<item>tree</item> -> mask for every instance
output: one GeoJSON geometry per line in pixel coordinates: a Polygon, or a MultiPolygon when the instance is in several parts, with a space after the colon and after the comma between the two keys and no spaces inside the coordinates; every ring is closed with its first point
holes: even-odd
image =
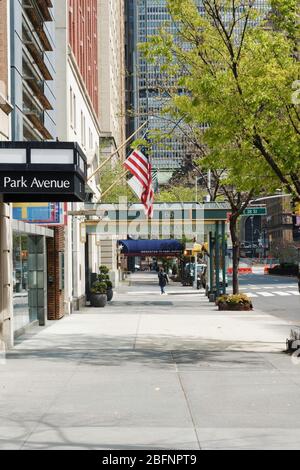
{"type": "MultiPolygon", "coordinates": [[[[163,71],[172,77],[173,91],[169,107],[166,111],[198,126],[202,141],[211,151],[208,159],[213,160],[216,154],[223,155],[223,167],[230,171],[236,170],[236,161],[231,167],[229,155],[235,153],[234,158],[240,160],[240,171],[244,171],[245,166],[254,185],[264,177],[263,185],[271,190],[280,182],[296,199],[300,199],[300,163],[299,154],[300,118],[299,107],[292,102],[292,88],[299,75],[299,65],[295,56],[295,40],[287,31],[296,31],[297,20],[296,7],[289,15],[286,30],[281,31],[272,27],[272,15],[268,22],[263,21],[261,12],[256,9],[254,0],[202,0],[203,10],[200,14],[193,0],[168,0],[169,11],[176,26],[176,33],[171,33],[167,27],[141,47],[149,61],[158,63],[163,71]],[[178,94],[175,90],[186,89],[186,94],[178,94]],[[203,123],[209,124],[205,129],[203,123]]],[[[281,13],[284,8],[297,0],[275,0],[281,13]]],[[[281,18],[286,18],[282,12],[281,18]]]]}
{"type": "MultiPolygon", "coordinates": [[[[120,197],[127,197],[129,202],[133,202],[137,201],[137,197],[133,193],[129,187],[126,181],[125,175],[124,178],[109,191],[101,200],[102,203],[118,203],[120,197]]],[[[100,186],[103,194],[110,188],[112,184],[120,178],[124,172],[123,162],[116,162],[113,166],[109,166],[105,168],[101,174],[100,182],[100,186]]]]}
{"type": "Polygon", "coordinates": [[[270,22],[263,21],[262,13],[256,9],[254,0],[203,0],[201,15],[193,0],[168,0],[168,6],[172,19],[176,25],[176,32],[171,32],[168,25],[140,47],[148,60],[159,65],[162,72],[168,75],[171,85],[169,91],[170,100],[165,110],[167,115],[179,120],[183,120],[190,131],[199,152],[197,163],[202,172],[211,169],[217,182],[218,191],[230,202],[232,213],[230,225],[234,254],[234,290],[238,292],[238,280],[239,242],[237,234],[237,220],[251,199],[258,194],[272,192],[281,184],[297,199],[300,195],[299,126],[298,107],[291,102],[292,86],[299,70],[295,58],[295,43],[285,31],[274,30],[270,22]]]}
{"type": "Polygon", "coordinates": [[[165,203],[175,203],[182,202],[180,203],[189,202],[202,202],[203,198],[200,196],[204,193],[198,192],[198,200],[196,197],[196,192],[195,188],[189,187],[182,185],[169,185],[162,188],[155,198],[156,202],[165,203]]]}

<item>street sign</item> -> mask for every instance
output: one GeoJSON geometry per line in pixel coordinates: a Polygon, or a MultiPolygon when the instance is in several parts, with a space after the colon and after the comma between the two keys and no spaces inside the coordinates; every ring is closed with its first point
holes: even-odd
{"type": "Polygon", "coordinates": [[[3,196],[3,202],[31,203],[54,202],[84,202],[86,197],[85,183],[87,175],[87,162],[84,154],[77,143],[65,142],[0,142],[0,192],[3,196]]]}
{"type": "Polygon", "coordinates": [[[243,216],[266,216],[267,214],[267,208],[265,207],[250,207],[246,209],[245,210],[242,215],[243,216]]]}

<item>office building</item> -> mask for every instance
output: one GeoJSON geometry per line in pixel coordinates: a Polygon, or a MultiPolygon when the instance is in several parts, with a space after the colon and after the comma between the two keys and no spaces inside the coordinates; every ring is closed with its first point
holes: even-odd
{"type": "MultiPolygon", "coordinates": [[[[0,279],[0,354],[4,347],[12,345],[13,340],[11,314],[12,314],[12,303],[11,274],[12,270],[11,259],[12,242],[11,219],[11,209],[8,204],[3,204],[0,198],[0,256],[1,260],[0,279]]],[[[5,141],[10,139],[10,117],[12,109],[10,101],[10,75],[9,71],[10,63],[10,42],[9,31],[10,15],[9,0],[0,2],[0,140],[5,141]]]]}
{"type": "MultiPolygon", "coordinates": [[[[56,139],[56,110],[55,87],[56,70],[55,59],[55,35],[54,20],[55,12],[53,0],[12,0],[7,3],[7,19],[9,15],[9,56],[9,62],[1,61],[7,68],[9,74],[8,87],[12,108],[9,138],[14,141],[40,141],[56,139]]],[[[47,271],[49,267],[47,260],[47,244],[54,236],[54,232],[39,218],[40,226],[27,223],[36,210],[40,214],[42,204],[37,204],[35,208],[25,202],[17,206],[11,205],[9,214],[11,218],[7,219],[7,245],[11,245],[10,258],[6,264],[10,266],[10,281],[6,287],[10,286],[10,292],[12,299],[9,311],[10,337],[10,343],[31,324],[45,325],[48,317],[48,282],[47,271]]],[[[2,8],[6,2],[1,2],[2,8]]]]}
{"type": "MultiPolygon", "coordinates": [[[[125,11],[124,0],[98,0],[98,55],[99,77],[99,117],[101,132],[101,159],[103,159],[117,149],[126,140],[125,131],[125,23],[125,11]]],[[[122,149],[116,157],[121,160],[125,160],[125,149],[122,149]]]]}
{"type": "MultiPolygon", "coordinates": [[[[78,142],[87,157],[89,175],[98,166],[99,158],[99,147],[100,129],[99,120],[98,57],[98,29],[97,0],[87,0],[83,2],[76,0],[69,0],[56,2],[56,38],[57,84],[56,88],[57,102],[57,134],[60,141],[78,142]]],[[[64,304],[66,314],[85,306],[86,294],[90,272],[94,272],[98,270],[99,261],[97,248],[94,239],[89,244],[89,236],[86,244],[82,242],[81,229],[81,220],[75,217],[67,216],[66,220],[64,244],[65,295],[64,304]]],[[[96,201],[100,195],[98,185],[100,180],[95,178],[89,182],[90,199],[96,201]]],[[[75,211],[83,208],[82,203],[68,203],[66,211],[75,211]]]]}
{"type": "Polygon", "coordinates": [[[14,109],[12,115],[12,139],[17,141],[28,140],[54,140],[56,136],[56,116],[55,109],[56,105],[55,92],[55,37],[53,0],[25,0],[21,2],[17,0],[12,0],[10,4],[11,22],[11,98],[14,109]]]}

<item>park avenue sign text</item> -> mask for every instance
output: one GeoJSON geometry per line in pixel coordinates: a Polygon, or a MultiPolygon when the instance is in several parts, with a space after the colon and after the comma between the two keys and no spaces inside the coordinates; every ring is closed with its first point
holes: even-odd
{"type": "Polygon", "coordinates": [[[36,177],[30,178],[22,176],[19,178],[8,176],[3,177],[3,186],[2,184],[4,190],[11,189],[30,189],[32,190],[37,189],[54,190],[52,189],[66,190],[71,188],[71,181],[65,178],[59,178],[51,179],[36,177]]]}

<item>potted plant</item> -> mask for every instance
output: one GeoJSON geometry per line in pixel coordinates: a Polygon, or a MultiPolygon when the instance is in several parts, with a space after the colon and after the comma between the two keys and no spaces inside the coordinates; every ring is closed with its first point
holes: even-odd
{"type": "Polygon", "coordinates": [[[97,282],[94,282],[92,287],[91,290],[91,305],[94,307],[98,307],[103,308],[106,306],[107,302],[107,286],[105,282],[95,281],[97,282]]]}
{"type": "Polygon", "coordinates": [[[109,269],[105,266],[103,265],[99,267],[99,270],[98,281],[106,283],[107,288],[106,292],[108,301],[111,301],[113,297],[113,285],[109,277],[109,269]]]}
{"type": "Polygon", "coordinates": [[[111,281],[110,280],[106,282],[107,288],[107,299],[109,303],[113,298],[113,285],[111,281]]]}
{"type": "Polygon", "coordinates": [[[253,306],[251,300],[247,295],[243,294],[239,294],[237,295],[224,295],[220,297],[216,300],[216,304],[218,307],[220,311],[249,311],[253,310],[253,306]]]}

